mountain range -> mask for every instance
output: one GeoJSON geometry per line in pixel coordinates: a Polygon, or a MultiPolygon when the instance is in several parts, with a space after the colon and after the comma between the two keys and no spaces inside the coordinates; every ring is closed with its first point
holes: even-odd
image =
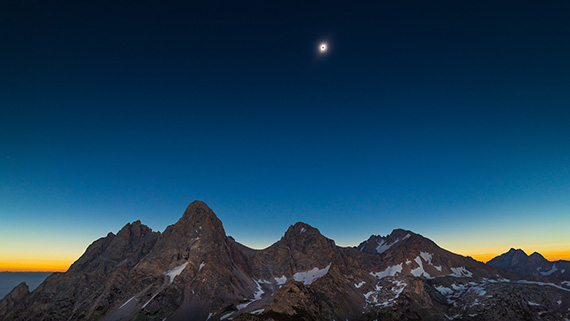
{"type": "Polygon", "coordinates": [[[0,301],[0,320],[302,320],[570,320],[570,283],[565,277],[567,260],[547,264],[536,255],[527,256],[513,250],[484,264],[471,258],[449,252],[424,236],[399,228],[385,237],[374,235],[356,247],[340,247],[309,225],[301,222],[291,225],[280,240],[263,250],[250,249],[226,235],[222,223],[205,203],[195,200],[187,208],[181,218],[162,233],[153,231],[139,221],[127,224],[116,234],[111,233],[91,244],[80,258],[64,273],[53,273],[31,293],[23,282],[0,301]]]}

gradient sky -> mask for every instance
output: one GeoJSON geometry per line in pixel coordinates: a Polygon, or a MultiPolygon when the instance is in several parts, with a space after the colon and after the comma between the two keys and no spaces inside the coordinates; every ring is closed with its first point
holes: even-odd
{"type": "Polygon", "coordinates": [[[259,248],[278,241],[289,225],[301,220],[312,225],[341,245],[356,245],[373,234],[388,234],[393,228],[405,228],[423,234],[449,250],[482,259],[513,247],[542,253],[549,258],[570,258],[570,11],[569,1],[467,1],[221,2],[95,1],[4,1],[0,13],[0,265],[0,270],[65,270],[92,241],[137,219],[158,231],[177,221],[190,201],[203,199],[222,219],[227,233],[246,245],[259,248]],[[330,48],[323,56],[318,53],[318,45],[325,40],[330,48]]]}

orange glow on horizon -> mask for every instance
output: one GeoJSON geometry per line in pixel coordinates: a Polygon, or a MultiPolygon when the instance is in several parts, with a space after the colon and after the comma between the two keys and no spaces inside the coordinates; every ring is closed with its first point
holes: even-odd
{"type": "Polygon", "coordinates": [[[500,254],[488,253],[484,253],[486,254],[477,254],[467,255],[470,256],[474,259],[481,262],[485,262],[485,263],[489,261],[500,254]]]}
{"type": "MultiPolygon", "coordinates": [[[[566,260],[570,260],[570,249],[565,251],[558,251],[538,252],[542,255],[549,261],[566,260]]],[[[485,262],[485,263],[489,261],[495,257],[500,255],[504,253],[486,253],[482,254],[464,254],[465,256],[469,256],[473,257],[477,261],[485,262]]],[[[529,252],[525,251],[528,256],[534,252],[529,252]]]]}
{"type": "MultiPolygon", "coordinates": [[[[546,259],[550,261],[563,260],[570,260],[570,250],[566,250],[564,251],[557,251],[547,252],[541,253],[546,259]]],[[[531,253],[526,253],[529,254],[531,253]]]]}
{"type": "MultiPolygon", "coordinates": [[[[75,259],[49,259],[45,258],[39,259],[27,259],[17,258],[19,259],[5,260],[0,261],[0,271],[23,272],[66,272],[75,259]]],[[[566,260],[570,260],[570,250],[564,251],[554,251],[540,252],[548,261],[566,260]]],[[[487,262],[493,258],[504,253],[483,253],[475,254],[456,252],[458,254],[471,257],[478,261],[487,262]]],[[[532,253],[525,250],[528,255],[532,253]]]]}
{"type": "Polygon", "coordinates": [[[63,272],[67,271],[70,266],[74,261],[73,258],[69,260],[29,260],[7,261],[0,261],[0,271],[21,272],[63,272]]]}

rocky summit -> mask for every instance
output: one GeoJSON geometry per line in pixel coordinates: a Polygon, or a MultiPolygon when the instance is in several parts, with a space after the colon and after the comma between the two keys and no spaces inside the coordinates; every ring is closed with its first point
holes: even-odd
{"type": "Polygon", "coordinates": [[[116,235],[111,233],[90,245],[82,256],[64,273],[54,273],[32,292],[22,283],[0,301],[0,320],[261,320],[570,320],[570,282],[553,277],[553,265],[540,265],[533,268],[539,273],[520,273],[515,269],[504,268],[526,259],[514,252],[512,258],[496,259],[502,264],[487,264],[444,250],[431,240],[410,231],[399,229],[384,237],[374,235],[356,247],[340,247],[320,233],[318,229],[301,222],[291,225],[280,240],[263,250],[250,249],[226,235],[222,223],[205,203],[196,200],[190,204],[178,222],[166,228],[163,233],[154,232],[139,221],[125,225],[116,235]]]}

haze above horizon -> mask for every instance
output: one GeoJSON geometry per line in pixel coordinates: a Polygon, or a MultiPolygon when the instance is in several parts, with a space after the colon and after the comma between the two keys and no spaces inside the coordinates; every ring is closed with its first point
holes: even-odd
{"type": "Polygon", "coordinates": [[[223,221],[227,233],[249,247],[264,247],[278,240],[290,224],[303,220],[341,245],[356,245],[373,234],[385,235],[395,228],[409,229],[431,239],[452,252],[481,259],[517,248],[542,254],[549,259],[570,259],[570,107],[570,30],[568,2],[496,1],[492,2],[400,1],[345,3],[176,3],[166,4],[146,1],[88,4],[71,1],[26,3],[17,0],[3,5],[0,16],[2,42],[0,80],[0,270],[61,270],[79,257],[91,242],[137,219],[157,231],[177,221],[189,201],[203,199],[223,221]],[[326,42],[326,52],[318,50],[326,42]]]}

